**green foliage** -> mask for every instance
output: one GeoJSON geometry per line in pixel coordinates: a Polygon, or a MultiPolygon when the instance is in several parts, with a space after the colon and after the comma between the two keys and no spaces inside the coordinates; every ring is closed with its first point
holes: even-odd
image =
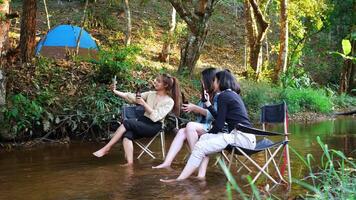
{"type": "Polygon", "coordinates": [[[292,148],[291,149],[304,164],[307,168],[309,173],[308,177],[302,180],[298,179],[294,179],[293,182],[298,184],[310,191],[303,196],[303,199],[356,199],[356,176],[355,174],[356,164],[353,160],[349,159],[345,156],[343,152],[334,149],[329,150],[328,145],[324,144],[318,135],[317,141],[321,148],[323,152],[320,162],[319,169],[315,170],[315,164],[313,164],[314,158],[311,154],[307,154],[306,159],[302,156],[292,148]]]}
{"type": "Polygon", "coordinates": [[[287,71],[280,76],[280,81],[282,84],[283,88],[291,87],[294,88],[304,88],[309,87],[313,85],[313,83],[311,79],[307,73],[305,72],[304,68],[297,67],[293,66],[292,66],[288,68],[287,71]]]}
{"type": "Polygon", "coordinates": [[[349,40],[344,39],[342,40],[342,44],[343,54],[346,55],[347,55],[351,53],[351,44],[349,40]]]}
{"type": "Polygon", "coordinates": [[[26,129],[34,123],[39,124],[41,116],[44,111],[43,107],[35,100],[30,100],[27,96],[20,93],[11,97],[8,107],[4,109],[5,121],[9,122],[12,127],[11,128],[13,133],[17,134],[27,130],[26,129]]]}
{"type": "Polygon", "coordinates": [[[90,29],[95,28],[100,28],[112,30],[118,30],[119,28],[119,22],[117,18],[114,14],[117,10],[115,3],[111,2],[110,3],[109,7],[105,7],[102,5],[97,5],[88,8],[87,17],[87,19],[84,26],[90,29]]]}
{"type": "Polygon", "coordinates": [[[311,111],[315,112],[328,113],[332,111],[332,103],[329,97],[327,96],[326,95],[324,90],[319,89],[305,88],[301,89],[293,88],[287,88],[282,91],[281,95],[281,99],[286,101],[290,113],[296,113],[306,111],[311,111]]]}
{"type": "Polygon", "coordinates": [[[336,95],[332,97],[334,105],[339,108],[343,108],[356,107],[356,98],[348,95],[344,93],[340,94],[342,95],[336,96],[336,95]]]}
{"type": "Polygon", "coordinates": [[[352,48],[351,46],[351,42],[349,40],[345,39],[342,40],[342,45],[343,53],[335,52],[331,52],[329,53],[334,54],[340,56],[345,60],[348,60],[349,59],[356,63],[356,57],[352,56],[348,56],[351,52],[352,48]]]}
{"type": "Polygon", "coordinates": [[[92,84],[85,95],[77,99],[76,101],[66,105],[63,109],[62,114],[57,115],[56,124],[59,124],[63,127],[70,127],[70,135],[80,135],[87,132],[92,129],[96,127],[100,130],[105,130],[105,126],[114,118],[118,118],[118,116],[120,109],[123,104],[123,101],[117,97],[103,85],[99,86],[92,84]]]}
{"type": "MultiPolygon", "coordinates": [[[[246,107],[247,107],[249,114],[252,118],[257,119],[259,115],[260,109],[263,105],[269,104],[278,103],[282,101],[286,101],[290,113],[295,113],[309,111],[325,113],[331,112],[333,108],[333,103],[330,98],[327,94],[325,90],[320,89],[306,88],[294,88],[288,87],[286,88],[276,87],[270,84],[264,82],[258,83],[243,80],[245,81],[240,81],[241,85],[241,94],[243,98],[246,107]]],[[[349,106],[355,99],[351,97],[343,104],[349,106]]],[[[337,99],[340,101],[342,99],[337,99]]]]}
{"type": "Polygon", "coordinates": [[[92,61],[95,65],[96,75],[96,79],[100,82],[108,83],[115,74],[119,80],[128,80],[131,78],[128,74],[129,70],[135,68],[134,60],[135,56],[141,52],[141,49],[136,46],[122,47],[118,47],[116,46],[109,50],[102,50],[99,55],[99,61],[92,61]]]}
{"type": "Polygon", "coordinates": [[[251,81],[241,81],[241,94],[243,98],[244,103],[248,110],[250,115],[257,115],[252,117],[257,118],[259,117],[257,116],[259,112],[261,107],[266,104],[276,103],[279,99],[279,93],[278,89],[273,88],[271,85],[265,82],[256,83],[251,81]]]}

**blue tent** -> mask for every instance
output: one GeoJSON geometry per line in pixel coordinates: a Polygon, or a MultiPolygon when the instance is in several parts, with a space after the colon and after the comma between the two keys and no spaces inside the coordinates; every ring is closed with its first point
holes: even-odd
{"type": "MultiPolygon", "coordinates": [[[[71,51],[75,51],[81,27],[70,25],[58,25],[50,30],[45,36],[41,39],[36,48],[36,55],[40,55],[48,57],[57,58],[65,58],[67,54],[71,51]]],[[[96,43],[89,33],[83,29],[80,39],[79,48],[79,55],[87,57],[95,57],[99,49],[96,43]]]]}

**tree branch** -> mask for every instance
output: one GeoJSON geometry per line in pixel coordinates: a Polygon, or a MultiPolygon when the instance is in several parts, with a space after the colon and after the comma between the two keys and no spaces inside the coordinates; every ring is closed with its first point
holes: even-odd
{"type": "Polygon", "coordinates": [[[257,40],[260,42],[262,42],[265,36],[267,30],[269,26],[269,24],[265,19],[260,9],[255,0],[249,0],[250,3],[252,7],[258,23],[261,29],[258,34],[257,40]]]}
{"type": "Polygon", "coordinates": [[[179,14],[182,19],[186,22],[189,28],[192,32],[196,32],[197,28],[194,21],[195,21],[193,14],[189,10],[185,4],[181,1],[183,0],[169,0],[169,1],[179,14]]]}

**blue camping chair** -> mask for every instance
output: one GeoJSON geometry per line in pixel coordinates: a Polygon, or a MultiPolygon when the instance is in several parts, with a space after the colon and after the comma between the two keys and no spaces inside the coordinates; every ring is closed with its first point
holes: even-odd
{"type": "Polygon", "coordinates": [[[288,119],[287,106],[285,102],[279,104],[262,106],[261,111],[261,116],[262,130],[245,126],[240,124],[237,125],[236,129],[242,132],[256,135],[257,136],[262,136],[263,138],[257,141],[255,149],[248,149],[237,146],[230,145],[225,149],[231,153],[229,159],[223,152],[223,155],[228,162],[229,162],[228,166],[230,170],[231,165],[235,158],[238,163],[242,165],[238,170],[239,171],[243,168],[247,169],[249,172],[253,172],[246,164],[247,161],[249,161],[259,170],[257,174],[252,181],[253,184],[259,178],[262,173],[275,184],[278,184],[282,182],[288,183],[291,187],[291,172],[289,152],[288,143],[289,142],[288,138],[289,134],[287,130],[288,130],[288,119]],[[279,133],[266,131],[266,125],[271,123],[283,123],[284,127],[284,133],[279,133]],[[253,155],[260,152],[265,152],[265,162],[262,166],[250,157],[253,155]],[[269,165],[273,165],[275,170],[278,175],[280,181],[278,182],[270,175],[268,167],[269,165]],[[277,136],[284,138],[277,142],[273,142],[266,137],[279,137],[277,136]],[[283,158],[283,163],[279,162],[280,165],[277,164],[277,157],[278,153],[282,153],[281,158],[283,158]],[[284,179],[284,173],[287,166],[288,178],[288,182],[284,179]],[[245,158],[242,162],[238,156],[244,156],[245,158]]]}
{"type": "MultiPolygon", "coordinates": [[[[155,135],[145,144],[141,139],[137,140],[134,140],[134,143],[141,148],[141,151],[137,158],[137,159],[141,159],[139,158],[146,153],[154,159],[156,158],[153,151],[149,149],[150,145],[154,142],[157,137],[160,136],[161,142],[161,146],[162,156],[164,160],[165,158],[166,153],[165,148],[165,133],[164,131],[165,127],[165,123],[163,123],[162,126],[161,130],[155,135]]],[[[140,116],[144,116],[144,108],[141,106],[136,106],[124,105],[122,109],[122,116],[123,120],[128,119],[136,119],[140,116]]],[[[178,120],[175,116],[169,115],[167,115],[166,118],[169,117],[174,119],[176,123],[176,127],[178,127],[178,120]]]]}

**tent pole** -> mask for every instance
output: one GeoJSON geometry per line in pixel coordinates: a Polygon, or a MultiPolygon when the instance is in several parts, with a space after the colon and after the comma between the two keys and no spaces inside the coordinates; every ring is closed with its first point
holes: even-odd
{"type": "Polygon", "coordinates": [[[81,38],[82,33],[86,18],[86,14],[88,5],[88,0],[86,0],[84,11],[83,17],[82,19],[82,23],[78,38],[76,46],[76,55],[80,54],[79,53],[80,40],[81,38]]]}

